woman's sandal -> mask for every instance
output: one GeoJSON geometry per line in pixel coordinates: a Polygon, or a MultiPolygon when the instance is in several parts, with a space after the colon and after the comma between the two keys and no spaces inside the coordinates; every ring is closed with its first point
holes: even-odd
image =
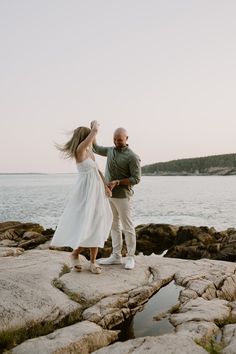
{"type": "Polygon", "coordinates": [[[100,274],[101,272],[101,268],[98,264],[94,263],[90,263],[90,271],[95,274],[100,274]]]}
{"type": "Polygon", "coordinates": [[[80,272],[81,272],[82,268],[80,261],[78,257],[76,258],[72,255],[70,255],[70,260],[71,264],[75,271],[80,272]]]}

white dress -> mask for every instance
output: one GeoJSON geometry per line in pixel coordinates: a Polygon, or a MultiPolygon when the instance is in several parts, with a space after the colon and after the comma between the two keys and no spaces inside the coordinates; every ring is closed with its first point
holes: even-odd
{"type": "Polygon", "coordinates": [[[103,247],[105,242],[108,238],[111,227],[113,217],[108,198],[105,194],[105,190],[103,182],[99,174],[97,164],[90,158],[88,158],[81,163],[77,163],[78,177],[73,191],[60,220],[52,240],[51,245],[56,246],[69,246],[74,249],[80,246],[83,247],[103,247]]]}

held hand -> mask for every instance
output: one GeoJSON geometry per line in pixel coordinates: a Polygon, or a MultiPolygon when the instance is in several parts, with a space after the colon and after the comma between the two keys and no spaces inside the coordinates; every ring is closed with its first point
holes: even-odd
{"type": "Polygon", "coordinates": [[[111,191],[115,188],[114,187],[118,186],[120,184],[118,180],[114,180],[110,182],[107,184],[107,185],[111,191]]]}
{"type": "Polygon", "coordinates": [[[99,124],[97,120],[95,120],[90,123],[91,129],[98,130],[99,126],[99,124]]]}
{"type": "Polygon", "coordinates": [[[91,121],[90,126],[91,130],[95,121],[94,119],[93,121],[91,121]]]}
{"type": "Polygon", "coordinates": [[[108,186],[105,186],[105,193],[107,197],[112,197],[112,192],[108,186]]]}

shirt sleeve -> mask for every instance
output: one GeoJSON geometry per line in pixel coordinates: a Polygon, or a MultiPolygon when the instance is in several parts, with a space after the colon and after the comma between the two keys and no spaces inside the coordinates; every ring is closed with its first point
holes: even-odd
{"type": "Polygon", "coordinates": [[[109,148],[109,147],[98,146],[97,144],[93,144],[93,152],[94,152],[99,155],[103,156],[107,156],[107,155],[109,148]]]}
{"type": "Polygon", "coordinates": [[[140,182],[141,178],[141,168],[140,163],[141,161],[139,157],[140,156],[134,155],[131,160],[130,163],[130,170],[131,176],[129,178],[131,186],[132,185],[138,184],[140,182]]]}

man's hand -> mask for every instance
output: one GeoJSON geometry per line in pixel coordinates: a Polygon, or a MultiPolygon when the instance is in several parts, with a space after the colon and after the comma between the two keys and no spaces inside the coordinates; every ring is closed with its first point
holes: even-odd
{"type": "Polygon", "coordinates": [[[107,184],[107,185],[111,191],[117,186],[121,183],[120,182],[119,180],[114,180],[108,183],[107,184]]]}

